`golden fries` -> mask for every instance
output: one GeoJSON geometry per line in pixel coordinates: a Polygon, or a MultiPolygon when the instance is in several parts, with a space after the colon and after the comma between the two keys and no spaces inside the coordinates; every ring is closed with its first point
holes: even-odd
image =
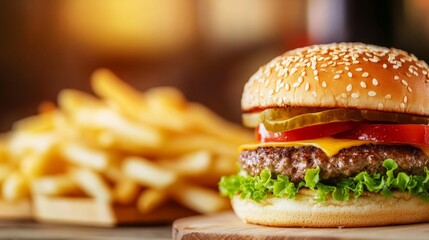
{"type": "MultiPolygon", "coordinates": [[[[57,108],[54,103],[45,103],[40,106],[40,114],[20,120],[14,124],[11,132],[0,137],[0,179],[1,199],[14,203],[24,199],[58,199],[66,199],[91,198],[112,206],[131,207],[142,214],[149,214],[170,204],[179,204],[200,213],[211,213],[229,208],[229,201],[219,196],[215,190],[220,176],[233,173],[237,170],[235,163],[236,147],[252,138],[251,134],[237,125],[228,122],[201,104],[189,102],[178,89],[167,87],[160,87],[141,92],[133,88],[106,69],[101,69],[94,72],[91,78],[92,87],[97,97],[77,90],[67,89],[59,92],[57,108]]],[[[49,212],[49,206],[34,210],[40,220],[45,216],[55,220],[55,213],[49,212]]],[[[69,221],[74,221],[81,218],[75,216],[69,221]]],[[[42,205],[36,203],[36,208],[42,205]]],[[[65,216],[57,218],[64,220],[65,216]]]]}
{"type": "Polygon", "coordinates": [[[34,194],[40,195],[51,196],[62,196],[77,192],[78,188],[77,184],[73,180],[69,174],[57,174],[59,175],[47,176],[43,177],[33,181],[31,188],[34,194]]]}
{"type": "Polygon", "coordinates": [[[126,178],[119,180],[114,187],[113,192],[113,196],[115,201],[120,204],[124,205],[131,204],[134,202],[138,195],[140,188],[138,184],[135,181],[126,178]]]}
{"type": "Polygon", "coordinates": [[[111,163],[115,159],[114,155],[104,151],[100,150],[96,150],[75,142],[71,142],[63,144],[62,148],[63,157],[75,164],[83,167],[87,167],[98,171],[102,171],[106,169],[111,163]]]}
{"type": "Polygon", "coordinates": [[[229,200],[221,197],[216,191],[206,188],[195,185],[184,183],[179,183],[171,189],[172,195],[178,202],[191,209],[201,213],[211,213],[220,211],[225,210],[229,208],[229,200]]]}
{"type": "Polygon", "coordinates": [[[204,150],[184,155],[176,159],[165,159],[159,160],[159,164],[166,168],[167,168],[181,175],[186,176],[190,176],[201,175],[209,170],[211,163],[212,158],[211,154],[207,151],[202,151],[204,150]]]}
{"type": "Polygon", "coordinates": [[[82,168],[80,169],[74,169],[71,171],[71,175],[74,182],[88,195],[97,199],[107,201],[112,201],[112,195],[110,187],[108,185],[98,173],[88,169],[82,168]]]}
{"type": "Polygon", "coordinates": [[[139,157],[129,157],[125,159],[124,158],[123,171],[129,178],[134,180],[138,182],[144,186],[151,187],[156,189],[160,189],[168,187],[176,181],[178,176],[173,172],[158,166],[146,159],[139,157]]]}
{"type": "Polygon", "coordinates": [[[166,191],[159,190],[153,189],[148,189],[144,191],[140,194],[140,195],[137,202],[137,206],[138,210],[142,213],[147,213],[153,210],[164,203],[166,201],[168,196],[166,191]]]}
{"type": "Polygon", "coordinates": [[[2,186],[2,196],[4,200],[9,201],[18,201],[23,199],[27,197],[28,195],[28,188],[27,183],[23,175],[19,173],[15,172],[16,173],[12,173],[4,179],[2,186]]]}

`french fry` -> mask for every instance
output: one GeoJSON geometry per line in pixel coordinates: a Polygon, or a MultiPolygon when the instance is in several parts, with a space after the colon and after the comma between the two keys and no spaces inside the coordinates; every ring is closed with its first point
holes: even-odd
{"type": "Polygon", "coordinates": [[[1,164],[0,167],[0,184],[4,181],[9,174],[13,171],[13,167],[9,164],[1,164]]]}
{"type": "Polygon", "coordinates": [[[162,144],[163,138],[162,132],[158,130],[132,120],[111,109],[99,102],[84,94],[74,91],[68,90],[61,93],[59,98],[61,108],[65,110],[72,119],[74,123],[85,129],[90,129],[94,131],[106,132],[110,132],[115,142],[127,143],[135,145],[141,148],[151,148],[158,147],[162,144]],[[80,98],[86,99],[87,100],[78,99],[80,98]]]}
{"type": "Polygon", "coordinates": [[[106,152],[102,150],[92,149],[88,147],[78,143],[74,142],[67,142],[62,147],[62,153],[65,158],[71,162],[78,165],[83,167],[87,167],[98,171],[102,171],[106,169],[115,159],[114,155],[110,153],[106,152]]]}
{"type": "Polygon", "coordinates": [[[244,129],[235,124],[229,122],[223,119],[203,105],[197,103],[189,104],[188,114],[189,120],[196,129],[210,135],[215,136],[225,141],[233,143],[237,145],[249,141],[254,138],[252,132],[244,129]]]}
{"type": "Polygon", "coordinates": [[[23,156],[29,153],[45,154],[53,150],[58,142],[59,141],[58,136],[55,132],[32,133],[24,132],[15,132],[15,133],[11,135],[10,140],[8,145],[9,149],[8,149],[11,156],[15,159],[19,159],[23,156]]]}
{"type": "Polygon", "coordinates": [[[144,105],[144,101],[141,94],[121,80],[108,69],[98,69],[92,74],[91,80],[92,88],[97,95],[106,99],[113,101],[126,110],[132,112],[138,109],[143,110],[144,105]]]}
{"type": "Polygon", "coordinates": [[[27,182],[24,177],[23,175],[18,172],[13,172],[8,175],[4,180],[2,187],[2,196],[4,200],[9,201],[18,201],[23,199],[27,197],[28,195],[28,187],[27,182]]]}
{"type": "Polygon", "coordinates": [[[136,199],[140,190],[140,188],[138,184],[134,181],[133,181],[126,178],[117,182],[114,187],[113,192],[113,197],[115,201],[116,202],[120,204],[125,205],[133,203],[136,199]]]}
{"type": "Polygon", "coordinates": [[[183,205],[197,212],[202,213],[211,213],[220,211],[225,210],[230,208],[230,204],[228,199],[221,197],[218,192],[210,189],[187,183],[182,182],[175,185],[175,186],[169,189],[174,199],[183,205]]]}
{"type": "Polygon", "coordinates": [[[137,202],[137,207],[140,213],[144,213],[142,214],[148,213],[152,211],[161,205],[165,203],[168,198],[168,196],[166,192],[162,190],[152,189],[145,189],[140,195],[137,202]]]}
{"type": "Polygon", "coordinates": [[[177,175],[173,172],[169,170],[165,169],[150,161],[141,157],[129,157],[124,159],[123,167],[122,168],[124,173],[130,178],[145,186],[157,189],[165,188],[173,184],[177,179],[177,175]]]}
{"type": "Polygon", "coordinates": [[[35,180],[32,183],[31,189],[34,194],[49,196],[61,196],[77,192],[78,188],[77,184],[72,179],[69,174],[65,173],[66,174],[61,174],[49,176],[42,177],[35,180]]]}
{"type": "Polygon", "coordinates": [[[99,174],[89,169],[81,168],[79,169],[73,169],[71,172],[71,176],[73,180],[87,195],[95,198],[99,200],[108,201],[112,201],[112,194],[110,188],[103,178],[99,174]]]}
{"type": "Polygon", "coordinates": [[[46,112],[41,114],[25,118],[18,121],[14,123],[12,127],[13,131],[35,132],[35,133],[39,132],[50,131],[54,128],[54,118],[55,112],[46,112]]]}
{"type": "Polygon", "coordinates": [[[171,89],[167,90],[169,92],[168,96],[172,96],[174,91],[174,99],[172,102],[171,97],[167,99],[164,93],[161,94],[153,92],[149,93],[150,97],[145,97],[120,79],[110,71],[106,69],[98,69],[92,76],[92,87],[94,91],[98,95],[106,100],[114,103],[127,114],[138,119],[143,123],[169,130],[176,131],[183,131],[189,126],[183,114],[175,108],[177,104],[176,100],[180,99],[182,101],[183,98],[181,94],[171,89]]]}
{"type": "Polygon", "coordinates": [[[175,172],[183,176],[193,176],[202,174],[209,170],[211,163],[212,156],[208,151],[203,150],[184,155],[176,159],[167,159],[159,160],[158,163],[164,167],[170,169],[175,172]]]}
{"type": "Polygon", "coordinates": [[[46,173],[46,169],[47,169],[50,162],[50,158],[49,156],[45,154],[33,153],[29,153],[24,156],[21,157],[21,161],[19,163],[19,168],[22,173],[26,176],[31,179],[39,177],[46,173]]]}

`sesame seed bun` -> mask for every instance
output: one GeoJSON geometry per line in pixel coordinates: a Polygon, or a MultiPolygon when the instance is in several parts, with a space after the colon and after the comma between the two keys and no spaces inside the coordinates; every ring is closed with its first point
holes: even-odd
{"type": "Polygon", "coordinates": [[[421,115],[429,117],[429,72],[428,65],[423,61],[418,60],[415,56],[401,50],[357,43],[341,43],[337,44],[316,45],[289,51],[271,61],[259,69],[250,79],[245,86],[241,102],[243,111],[248,112],[257,109],[291,106],[304,107],[349,108],[354,108],[421,115]]]}
{"type": "Polygon", "coordinates": [[[309,190],[302,189],[295,199],[270,197],[258,203],[254,201],[246,199],[241,199],[238,195],[232,199],[232,204],[235,212],[239,218],[245,222],[270,226],[295,227],[352,227],[375,226],[416,223],[429,221],[429,204],[418,197],[410,195],[404,192],[394,192],[392,198],[388,198],[384,197],[379,194],[366,192],[359,198],[346,201],[338,201],[331,199],[319,203],[313,200],[315,193],[309,190]]]}

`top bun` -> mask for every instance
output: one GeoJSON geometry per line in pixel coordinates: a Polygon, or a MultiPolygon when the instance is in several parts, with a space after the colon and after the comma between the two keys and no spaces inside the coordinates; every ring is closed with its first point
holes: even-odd
{"type": "Polygon", "coordinates": [[[260,68],[250,79],[245,86],[241,102],[243,111],[248,112],[254,110],[275,107],[285,107],[289,106],[302,107],[353,108],[412,114],[429,116],[429,71],[428,66],[424,61],[420,61],[413,55],[401,50],[358,43],[334,43],[336,44],[315,45],[286,52],[260,68]]]}

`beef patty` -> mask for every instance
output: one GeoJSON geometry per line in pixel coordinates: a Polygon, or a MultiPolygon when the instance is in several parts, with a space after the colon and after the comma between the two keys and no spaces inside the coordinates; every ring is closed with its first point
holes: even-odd
{"type": "Polygon", "coordinates": [[[260,147],[254,150],[243,150],[239,156],[239,162],[243,170],[253,176],[259,175],[262,170],[269,169],[274,176],[279,175],[284,175],[289,177],[292,181],[296,183],[304,180],[306,169],[320,167],[320,177],[327,182],[334,181],[343,178],[354,176],[363,171],[367,171],[369,174],[380,173],[384,173],[385,169],[382,165],[383,160],[391,158],[399,165],[397,171],[401,171],[415,175],[424,175],[424,167],[429,167],[429,157],[420,149],[412,146],[402,145],[380,145],[368,144],[340,150],[336,155],[329,157],[320,149],[313,146],[291,147],[260,147]]]}

